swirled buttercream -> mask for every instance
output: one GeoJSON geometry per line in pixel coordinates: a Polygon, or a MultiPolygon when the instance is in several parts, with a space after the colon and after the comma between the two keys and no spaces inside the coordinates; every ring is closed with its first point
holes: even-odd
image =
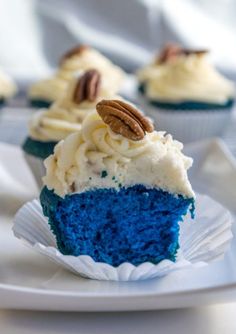
{"type": "Polygon", "coordinates": [[[219,73],[216,70],[208,61],[205,54],[193,54],[187,55],[181,55],[177,57],[172,61],[167,62],[160,67],[158,72],[154,73],[154,75],[150,77],[146,84],[146,93],[149,98],[155,100],[171,102],[194,101],[223,104],[228,101],[228,99],[234,98],[235,92],[234,84],[219,73]]]}
{"type": "Polygon", "coordinates": [[[53,155],[44,160],[47,172],[43,180],[46,186],[60,196],[63,197],[67,194],[75,192],[79,193],[89,190],[99,188],[117,188],[131,186],[135,184],[142,184],[148,187],[156,187],[167,191],[174,194],[181,194],[187,197],[193,197],[194,194],[187,176],[187,170],[192,164],[192,159],[186,156],[181,152],[183,145],[179,142],[172,139],[171,135],[167,135],[163,132],[155,132],[147,133],[143,140],[133,141],[113,132],[102,120],[95,111],[86,117],[79,132],[74,133],[56,145],[53,155]]]}
{"type": "Polygon", "coordinates": [[[65,137],[74,132],[79,130],[82,122],[87,115],[96,109],[96,105],[101,99],[106,98],[113,98],[112,91],[111,92],[103,87],[102,85],[98,95],[94,102],[89,102],[87,99],[78,104],[74,100],[74,91],[79,80],[83,73],[80,75],[75,77],[71,80],[65,93],[62,98],[52,104],[49,109],[45,109],[35,113],[32,117],[29,123],[29,134],[31,138],[37,140],[46,142],[49,141],[58,141],[65,138],[65,137]]]}
{"type": "Polygon", "coordinates": [[[61,63],[59,68],[53,77],[45,80],[40,81],[32,85],[29,90],[29,97],[33,99],[44,99],[48,101],[55,101],[61,97],[65,90],[69,82],[72,78],[74,74],[80,71],[84,71],[92,68],[98,70],[101,74],[103,78],[103,90],[115,93],[120,89],[123,82],[124,77],[124,73],[121,68],[115,65],[104,56],[100,53],[94,49],[90,48],[86,48],[84,51],[67,58],[61,63]]]}

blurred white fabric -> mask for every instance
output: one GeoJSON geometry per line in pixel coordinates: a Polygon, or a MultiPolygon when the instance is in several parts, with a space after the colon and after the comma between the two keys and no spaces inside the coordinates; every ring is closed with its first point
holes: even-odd
{"type": "Polygon", "coordinates": [[[159,48],[167,41],[176,41],[188,47],[207,48],[212,51],[212,59],[221,70],[230,76],[236,79],[236,33],[236,26],[233,13],[236,9],[236,2],[231,0],[112,0],[18,0],[0,1],[0,43],[1,47],[0,58],[0,67],[4,68],[17,79],[25,80],[46,75],[50,71],[57,65],[59,57],[63,52],[77,43],[87,43],[97,48],[127,70],[131,71],[148,61],[155,50],[159,48]]]}

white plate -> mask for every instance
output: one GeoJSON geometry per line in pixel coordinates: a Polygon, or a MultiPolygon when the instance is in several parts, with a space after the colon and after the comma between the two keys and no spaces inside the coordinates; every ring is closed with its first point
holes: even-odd
{"type": "MultiPolygon", "coordinates": [[[[18,148],[0,143],[0,252],[1,256],[0,269],[0,308],[45,310],[80,311],[110,311],[159,309],[176,308],[236,300],[236,260],[234,254],[236,254],[236,240],[234,239],[225,259],[210,265],[204,268],[174,273],[160,279],[138,282],[115,282],[97,281],[80,278],[62,269],[26,247],[11,234],[12,218],[15,212],[23,203],[36,195],[36,189],[29,171],[23,160],[23,156],[18,148]]],[[[236,164],[230,154],[220,141],[209,141],[191,145],[185,150],[195,158],[195,164],[191,172],[191,180],[196,190],[210,195],[236,213],[236,164]]],[[[236,229],[234,225],[234,234],[236,229]]]]}

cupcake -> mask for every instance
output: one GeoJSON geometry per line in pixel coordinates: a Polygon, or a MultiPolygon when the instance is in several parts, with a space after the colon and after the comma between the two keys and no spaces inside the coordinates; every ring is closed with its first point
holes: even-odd
{"type": "Polygon", "coordinates": [[[149,105],[147,111],[157,124],[171,133],[179,140],[186,142],[197,140],[208,137],[221,135],[230,119],[232,109],[235,97],[235,88],[233,83],[224,77],[208,62],[207,55],[208,52],[204,50],[192,50],[176,48],[170,54],[166,53],[166,55],[161,62],[162,64],[156,72],[145,81],[145,100],[149,105]]]}
{"type": "Polygon", "coordinates": [[[16,94],[17,90],[17,88],[15,84],[11,78],[6,74],[1,71],[0,72],[0,107],[4,105],[7,100],[11,98],[16,94]]]}
{"type": "Polygon", "coordinates": [[[175,261],[179,245],[179,225],[189,209],[193,215],[195,196],[187,175],[187,170],[192,164],[192,159],[185,156],[182,152],[183,145],[164,132],[154,131],[152,122],[132,105],[120,100],[101,100],[96,107],[97,111],[90,113],[83,122],[80,131],[72,134],[55,146],[54,154],[45,160],[46,174],[43,180],[45,185],[40,194],[40,201],[45,215],[56,238],[58,248],[62,254],[75,256],[86,255],[90,256],[94,261],[106,263],[116,267],[125,262],[137,265],[147,262],[156,264],[165,259],[175,261]]]}
{"type": "Polygon", "coordinates": [[[44,108],[49,106],[63,95],[67,87],[68,83],[76,72],[81,71],[85,71],[91,68],[97,69],[103,77],[104,84],[106,88],[115,93],[120,89],[123,83],[124,73],[119,67],[113,64],[104,56],[96,50],[88,46],[82,45],[81,46],[77,46],[70,50],[61,58],[58,70],[51,78],[40,81],[31,86],[28,93],[30,104],[34,107],[44,108]]]}
{"type": "Polygon", "coordinates": [[[29,124],[29,133],[23,145],[26,159],[40,187],[42,184],[41,177],[44,175],[45,171],[43,164],[43,160],[51,154],[53,153],[54,146],[62,139],[66,138],[70,134],[80,129],[82,121],[88,114],[96,109],[96,105],[101,99],[114,97],[113,90],[109,90],[99,72],[95,68],[84,72],[74,77],[71,81],[63,97],[47,109],[43,109],[35,113],[32,117],[29,124]]]}

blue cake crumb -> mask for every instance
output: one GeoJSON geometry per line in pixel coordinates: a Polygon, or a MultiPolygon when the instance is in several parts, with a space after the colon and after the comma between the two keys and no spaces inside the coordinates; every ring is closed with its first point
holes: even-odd
{"type": "Polygon", "coordinates": [[[126,188],[122,187],[119,191],[113,189],[98,189],[78,194],[71,194],[61,198],[53,192],[44,187],[40,195],[40,199],[44,214],[48,217],[50,226],[56,237],[59,250],[66,255],[90,255],[96,262],[104,262],[116,266],[128,261],[136,266],[147,261],[156,264],[164,259],[175,261],[177,251],[179,247],[178,239],[179,235],[179,223],[190,208],[193,216],[194,206],[194,198],[185,198],[181,195],[175,196],[165,191],[154,189],[148,189],[141,184],[126,188]]]}

